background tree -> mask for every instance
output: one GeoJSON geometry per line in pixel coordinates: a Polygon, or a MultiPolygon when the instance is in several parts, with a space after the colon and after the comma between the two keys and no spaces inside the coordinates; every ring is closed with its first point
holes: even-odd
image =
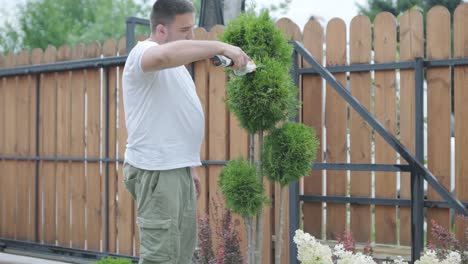
{"type": "MultiPolygon", "coordinates": [[[[148,17],[151,8],[144,2],[140,5],[131,0],[82,0],[78,1],[62,0],[39,0],[37,1],[28,1],[18,6],[19,11],[17,16],[12,20],[0,25],[0,52],[5,53],[12,51],[17,51],[26,49],[39,48],[45,49],[49,44],[58,47],[64,44],[68,44],[85,43],[93,41],[97,41],[102,42],[107,39],[111,38],[118,39],[124,36],[126,24],[125,19],[129,16],[148,17]]],[[[146,28],[140,28],[139,33],[147,33],[150,31],[146,28]]]]}
{"type": "MultiPolygon", "coordinates": [[[[147,19],[154,0],[77,0],[73,1],[67,0],[29,0],[23,3],[17,3],[18,15],[0,25],[0,53],[16,52],[22,50],[29,50],[33,48],[40,48],[45,49],[49,44],[58,47],[64,44],[73,45],[77,43],[87,43],[93,41],[101,42],[110,38],[118,39],[125,36],[125,20],[129,15],[147,19]]],[[[191,0],[197,10],[196,23],[209,30],[214,24],[226,24],[245,10],[254,10],[256,5],[254,0],[191,0]],[[202,10],[204,14],[203,22],[199,20],[202,10]]],[[[283,14],[287,11],[291,0],[282,0],[279,4],[266,6],[265,8],[283,14]]],[[[136,35],[149,34],[149,27],[137,27],[136,35]]],[[[0,15],[7,17],[6,10],[1,10],[0,15]]]]}

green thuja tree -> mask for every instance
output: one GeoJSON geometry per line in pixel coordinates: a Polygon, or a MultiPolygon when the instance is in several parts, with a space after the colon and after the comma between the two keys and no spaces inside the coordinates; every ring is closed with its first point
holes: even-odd
{"type": "MultiPolygon", "coordinates": [[[[294,115],[298,107],[297,90],[289,74],[292,63],[292,48],[283,34],[274,24],[267,11],[264,11],[258,15],[251,13],[245,13],[229,23],[220,39],[226,42],[241,47],[253,60],[257,66],[257,70],[250,74],[240,77],[231,74],[228,84],[226,103],[229,109],[238,118],[240,125],[250,133],[250,165],[253,169],[256,164],[257,183],[263,186],[262,151],[257,152],[259,157],[254,158],[254,135],[258,134],[258,143],[260,150],[263,148],[263,132],[273,129],[278,123],[286,120],[288,116],[294,115]]],[[[247,228],[256,232],[249,237],[249,250],[255,245],[254,258],[249,253],[247,257],[248,263],[262,263],[261,254],[263,227],[262,211],[263,203],[261,203],[255,216],[255,229],[253,228],[254,222],[246,222],[247,228]]],[[[232,201],[236,203],[242,203],[241,194],[233,194],[240,196],[232,201]]],[[[221,180],[221,189],[225,188],[221,180]]]]}
{"type": "Polygon", "coordinates": [[[248,239],[247,262],[252,263],[254,251],[253,236],[253,219],[261,210],[264,204],[267,200],[263,184],[258,179],[256,167],[240,157],[239,159],[230,161],[222,171],[220,175],[218,184],[225,201],[226,207],[233,212],[242,216],[245,223],[248,239]]]}
{"type": "Polygon", "coordinates": [[[303,124],[287,122],[282,127],[274,129],[265,139],[262,156],[264,169],[266,176],[270,181],[278,183],[281,187],[279,205],[280,203],[279,218],[279,231],[276,237],[275,250],[275,263],[279,264],[281,259],[281,251],[282,247],[283,223],[284,193],[288,185],[298,180],[302,177],[310,174],[312,162],[315,160],[319,141],[313,129],[303,124]]]}

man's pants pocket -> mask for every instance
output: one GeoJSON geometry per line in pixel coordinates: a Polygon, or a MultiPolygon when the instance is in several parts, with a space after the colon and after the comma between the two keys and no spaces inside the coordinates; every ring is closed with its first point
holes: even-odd
{"type": "Polygon", "coordinates": [[[157,263],[164,263],[168,262],[173,258],[176,247],[176,242],[175,234],[170,230],[173,230],[171,219],[164,220],[154,219],[155,220],[138,217],[137,221],[140,231],[140,239],[141,243],[140,248],[140,258],[157,263]]]}
{"type": "Polygon", "coordinates": [[[125,163],[123,167],[124,177],[123,183],[132,196],[135,201],[136,199],[136,191],[138,180],[138,169],[134,167],[127,163],[125,163]]]}

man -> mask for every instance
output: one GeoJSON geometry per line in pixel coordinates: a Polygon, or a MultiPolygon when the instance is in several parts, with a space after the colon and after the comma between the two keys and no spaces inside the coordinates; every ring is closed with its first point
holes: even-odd
{"type": "Polygon", "coordinates": [[[123,99],[128,137],[125,155],[124,174],[124,184],[136,201],[137,209],[137,222],[140,232],[140,263],[172,263],[183,264],[190,263],[196,244],[196,197],[199,193],[200,182],[193,167],[200,165],[200,147],[204,132],[204,116],[194,83],[184,65],[192,62],[209,58],[219,54],[230,58],[234,61],[233,69],[239,69],[245,66],[249,58],[240,48],[217,41],[193,41],[194,15],[194,6],[186,0],[157,0],[154,4],[150,15],[151,35],[149,39],[139,42],[132,50],[127,59],[123,74],[123,99]]]}

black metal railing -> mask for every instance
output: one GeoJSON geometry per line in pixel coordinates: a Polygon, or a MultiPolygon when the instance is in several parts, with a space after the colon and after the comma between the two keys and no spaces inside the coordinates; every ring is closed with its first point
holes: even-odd
{"type": "Polygon", "coordinates": [[[318,74],[329,83],[332,87],[385,141],[408,162],[408,165],[347,164],[334,164],[320,163],[314,165],[314,169],[329,170],[338,170],[393,171],[406,171],[411,173],[411,199],[389,199],[362,197],[345,197],[310,195],[299,195],[299,187],[297,182],[290,186],[290,263],[297,263],[297,250],[293,240],[294,233],[299,227],[299,201],[308,202],[347,203],[356,204],[369,204],[407,206],[411,206],[411,261],[419,260],[424,244],[424,207],[447,207],[454,208],[459,214],[468,215],[468,203],[463,204],[450,193],[424,165],[424,160],[423,95],[424,68],[433,67],[468,65],[468,58],[426,61],[422,58],[417,58],[413,61],[375,64],[360,64],[344,66],[323,67],[300,42],[292,41],[294,48],[293,56],[295,64],[292,71],[293,77],[297,84],[300,75],[307,74],[318,74]],[[404,145],[395,137],[340,83],[336,80],[332,73],[338,73],[383,70],[395,70],[397,69],[414,69],[415,73],[415,140],[416,156],[412,155],[404,145]],[[446,202],[424,201],[424,179],[443,198],[446,202]],[[298,54],[313,67],[302,69],[298,68],[297,60],[298,54]]]}

